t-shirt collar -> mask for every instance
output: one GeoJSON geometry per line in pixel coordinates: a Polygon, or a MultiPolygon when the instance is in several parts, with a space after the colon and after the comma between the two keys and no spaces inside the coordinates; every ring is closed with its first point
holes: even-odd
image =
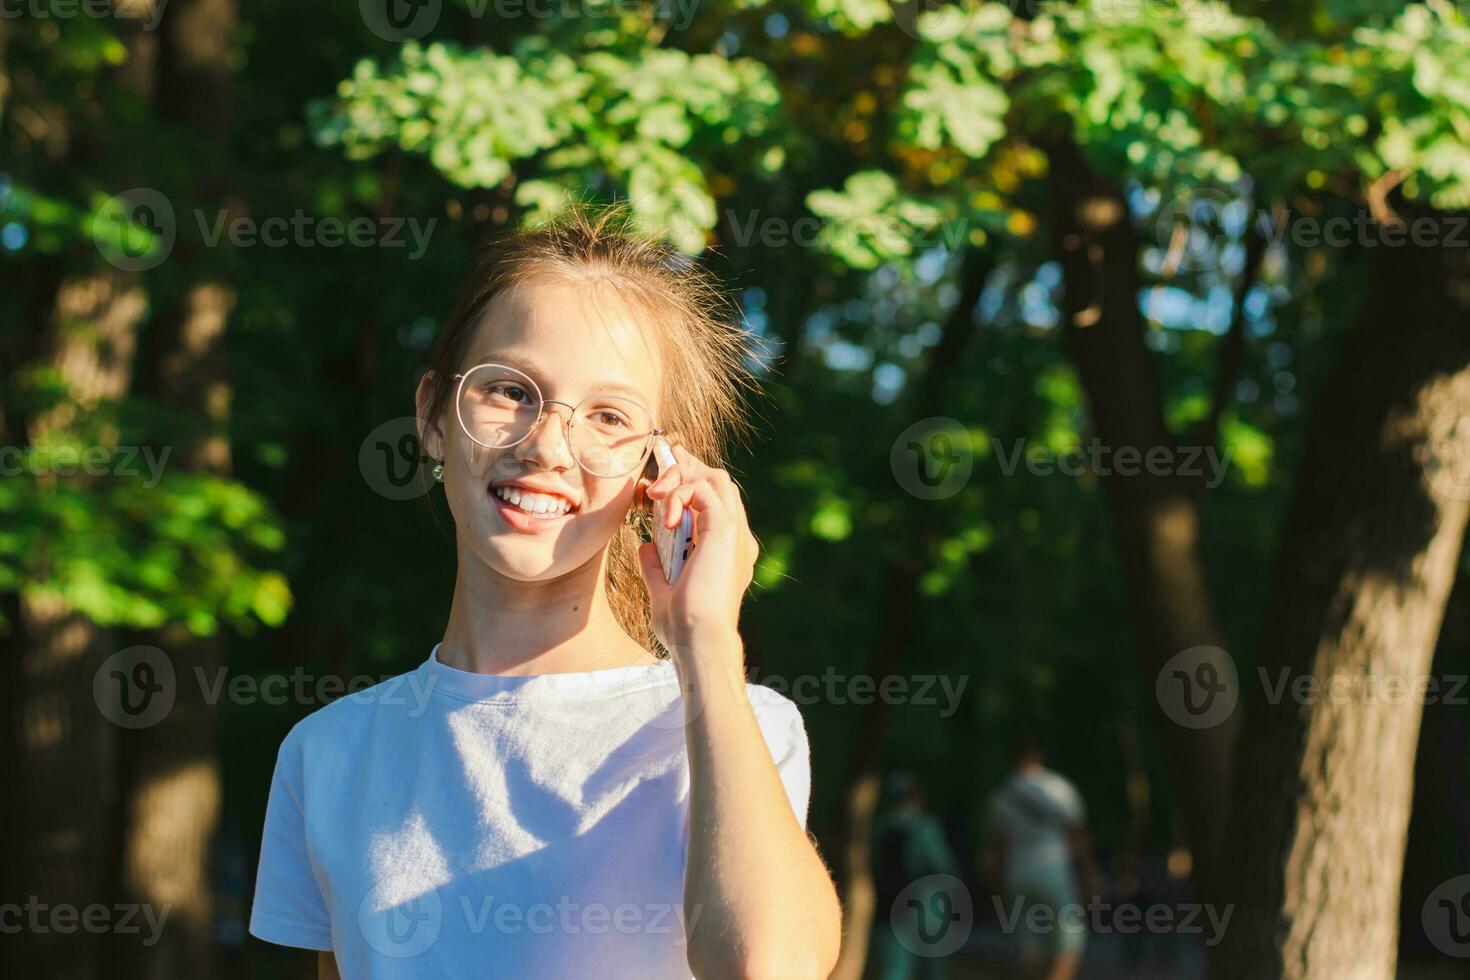
{"type": "Polygon", "coordinates": [[[593,671],[522,675],[488,674],[461,670],[442,663],[438,656],[442,643],[436,643],[419,670],[433,690],[461,700],[480,702],[521,702],[543,700],[597,700],[625,695],[659,685],[678,682],[672,662],[665,659],[659,663],[608,668],[593,671]]]}

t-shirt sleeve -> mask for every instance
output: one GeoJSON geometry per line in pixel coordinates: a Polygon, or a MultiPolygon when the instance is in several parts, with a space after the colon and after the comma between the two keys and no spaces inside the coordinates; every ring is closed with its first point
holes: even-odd
{"type": "Polygon", "coordinates": [[[332,950],[330,917],[314,874],[307,848],[304,814],[302,750],[298,739],[288,735],[279,751],[268,800],[249,932],[262,940],[286,946],[318,950],[332,950]]]}
{"type": "Polygon", "coordinates": [[[942,823],[936,817],[926,816],[921,821],[916,829],[918,863],[924,868],[923,874],[957,874],[961,870],[950,846],[942,823]]]}
{"type": "MultiPolygon", "coordinates": [[[[784,790],[801,827],[806,830],[810,798],[811,778],[809,745],[803,719],[797,706],[787,698],[763,686],[748,684],[747,689],[750,703],[767,746],[776,765],[784,790]]],[[[686,811],[682,831],[682,859],[687,865],[690,829],[690,814],[686,811]]]]}
{"type": "Polygon", "coordinates": [[[1059,797],[1068,825],[1079,826],[1085,823],[1086,809],[1082,798],[1074,786],[1070,782],[1062,781],[1059,797]]]}
{"type": "Polygon", "coordinates": [[[787,698],[776,694],[768,688],[753,686],[751,690],[751,702],[756,711],[758,721],[796,817],[805,831],[807,825],[811,786],[810,750],[803,718],[797,706],[787,698]]]}

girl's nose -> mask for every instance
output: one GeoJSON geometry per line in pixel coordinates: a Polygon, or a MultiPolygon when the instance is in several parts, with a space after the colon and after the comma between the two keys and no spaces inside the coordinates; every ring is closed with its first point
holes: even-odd
{"type": "Polygon", "coordinates": [[[566,422],[573,408],[560,402],[546,401],[544,405],[543,414],[527,437],[517,448],[517,457],[528,462],[533,462],[546,469],[565,469],[576,465],[567,439],[566,422]],[[558,408],[565,410],[565,416],[558,412],[558,408]]]}

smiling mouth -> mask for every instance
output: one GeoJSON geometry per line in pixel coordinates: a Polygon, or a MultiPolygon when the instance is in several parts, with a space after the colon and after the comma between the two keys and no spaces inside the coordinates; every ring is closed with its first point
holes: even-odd
{"type": "Polygon", "coordinates": [[[491,486],[490,493],[508,508],[533,518],[554,519],[576,512],[577,507],[566,499],[552,494],[537,493],[513,486],[491,486]]]}

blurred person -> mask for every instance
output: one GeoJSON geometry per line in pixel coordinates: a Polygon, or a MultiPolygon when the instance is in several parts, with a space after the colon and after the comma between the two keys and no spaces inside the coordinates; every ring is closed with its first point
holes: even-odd
{"type": "Polygon", "coordinates": [[[829,873],[804,829],[810,793],[809,748],[802,717],[792,701],[747,683],[737,617],[758,555],[739,487],[718,464],[726,434],[741,420],[739,392],[746,386],[744,341],[717,284],[655,239],[634,236],[625,220],[577,211],[546,226],[516,231],[483,255],[435,344],[415,401],[421,441],[454,520],[457,577],[444,636],[415,671],[333,702],[297,723],[280,747],[266,814],[250,931],[269,942],[315,950],[322,979],[446,978],[827,976],[840,945],[840,911],[829,873]],[[653,543],[639,543],[649,501],[664,503],[668,527],[692,513],[696,538],[677,581],[670,585],[653,543]],[[654,474],[646,464],[665,430],[675,462],[654,474]]]}
{"type": "Polygon", "coordinates": [[[1044,766],[1041,744],[1031,736],[1020,736],[1011,744],[1011,775],[990,797],[987,808],[989,835],[980,860],[983,880],[997,881],[1004,900],[1003,926],[1013,933],[1022,974],[1029,980],[1069,980],[1077,974],[1086,943],[1086,904],[1094,889],[1095,873],[1085,826],[1085,807],[1079,794],[1067,779],[1044,766]]]}
{"type": "Polygon", "coordinates": [[[921,955],[933,941],[922,918],[946,900],[945,888],[938,882],[924,880],[932,875],[958,875],[961,868],[950,848],[941,821],[927,810],[922,788],[914,776],[904,771],[888,775],[874,828],[872,848],[876,902],[866,977],[870,980],[941,980],[949,975],[943,957],[921,955]]]}

